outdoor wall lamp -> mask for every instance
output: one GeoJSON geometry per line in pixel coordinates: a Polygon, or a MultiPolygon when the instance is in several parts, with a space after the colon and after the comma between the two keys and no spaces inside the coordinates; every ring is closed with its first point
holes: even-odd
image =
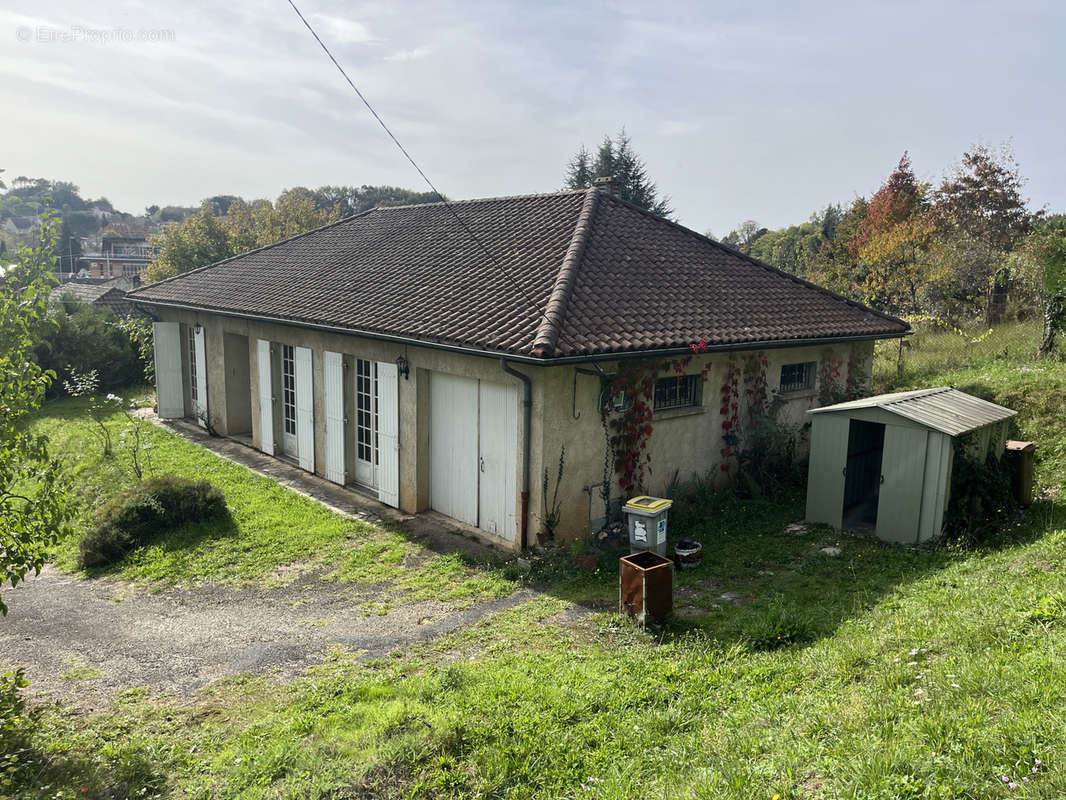
{"type": "Polygon", "coordinates": [[[396,358],[396,362],[398,370],[398,374],[403,376],[405,380],[409,379],[409,373],[410,369],[408,359],[403,355],[401,355],[396,358]]]}
{"type": "Polygon", "coordinates": [[[201,334],[203,329],[201,324],[199,323],[198,322],[195,326],[195,332],[197,335],[201,334]]]}

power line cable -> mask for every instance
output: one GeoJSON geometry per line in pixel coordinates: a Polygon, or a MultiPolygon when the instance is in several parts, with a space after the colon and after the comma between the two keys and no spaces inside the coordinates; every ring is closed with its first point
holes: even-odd
{"type": "MultiPolygon", "coordinates": [[[[287,0],[290,6],[349,85],[389,137],[459,224],[530,306],[534,308],[545,321],[551,324],[545,309],[528,295],[523,288],[454,209],[447,199],[437,188],[386,124],[353,81],[296,5],[293,0],[287,0]]],[[[567,341],[560,324],[559,335],[561,340],[567,341]]],[[[576,348],[573,342],[568,342],[571,346],[576,348]]]]}

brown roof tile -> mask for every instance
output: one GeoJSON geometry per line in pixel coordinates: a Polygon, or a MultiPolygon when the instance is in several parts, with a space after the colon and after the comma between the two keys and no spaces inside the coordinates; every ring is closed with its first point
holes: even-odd
{"type": "Polygon", "coordinates": [[[692,231],[642,211],[596,189],[583,191],[457,202],[451,205],[496,259],[490,259],[442,204],[381,208],[131,292],[130,298],[148,304],[174,304],[342,328],[362,333],[404,337],[511,355],[561,357],[683,347],[702,338],[712,346],[860,336],[894,336],[907,331],[907,325],[750,259],[692,231]]]}

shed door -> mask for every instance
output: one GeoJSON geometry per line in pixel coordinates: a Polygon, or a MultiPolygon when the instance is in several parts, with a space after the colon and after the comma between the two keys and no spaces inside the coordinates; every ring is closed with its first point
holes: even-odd
{"type": "Polygon", "coordinates": [[[270,341],[259,339],[257,343],[257,359],[258,369],[257,384],[259,400],[260,438],[260,447],[263,452],[273,456],[274,452],[273,397],[270,341]]]}
{"type": "Polygon", "coordinates": [[[194,344],[192,356],[194,360],[194,379],[196,383],[195,400],[195,413],[198,424],[202,427],[206,427],[208,419],[207,375],[206,358],[205,330],[202,325],[198,325],[193,328],[194,344]]]}
{"type": "Polygon", "coordinates": [[[826,413],[813,415],[809,467],[806,521],[813,523],[823,523],[837,529],[842,527],[843,508],[845,485],[845,476],[850,428],[850,419],[842,414],[826,413]]]}
{"type": "Polygon", "coordinates": [[[399,441],[398,437],[399,417],[398,384],[398,369],[396,363],[378,362],[376,366],[378,394],[377,399],[377,449],[379,457],[378,482],[378,496],[380,501],[392,507],[399,507],[399,441]]]}
{"type": "Polygon", "coordinates": [[[481,381],[479,388],[479,523],[480,529],[512,542],[516,535],[516,515],[515,511],[517,448],[517,395],[515,387],[481,381]]]}
{"type": "Polygon", "coordinates": [[[313,388],[312,375],[312,356],[310,348],[294,347],[296,396],[297,447],[300,467],[310,472],[315,471],[314,438],[313,388]]]}
{"type": "Polygon", "coordinates": [[[345,439],[343,363],[341,353],[326,351],[323,354],[323,384],[325,427],[325,444],[326,478],[331,481],[343,485],[345,481],[345,466],[344,443],[345,439]]]}
{"type": "Polygon", "coordinates": [[[178,323],[164,322],[154,322],[153,327],[153,335],[158,412],[160,417],[164,419],[180,418],[184,416],[184,406],[182,377],[180,328],[178,323]]]}
{"type": "Polygon", "coordinates": [[[478,380],[434,372],[430,380],[431,408],[431,455],[430,504],[432,508],[465,523],[476,526],[478,522],[478,380]]]}
{"type": "Polygon", "coordinates": [[[925,474],[926,448],[928,436],[927,429],[887,425],[885,436],[882,464],[882,479],[876,528],[876,535],[883,540],[910,544],[917,543],[925,474]]]}

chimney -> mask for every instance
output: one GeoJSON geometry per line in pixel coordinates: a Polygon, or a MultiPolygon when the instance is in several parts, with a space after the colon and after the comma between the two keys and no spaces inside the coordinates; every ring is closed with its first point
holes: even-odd
{"type": "Polygon", "coordinates": [[[593,179],[593,187],[614,197],[620,198],[620,188],[618,183],[614,176],[604,176],[593,179]]]}

